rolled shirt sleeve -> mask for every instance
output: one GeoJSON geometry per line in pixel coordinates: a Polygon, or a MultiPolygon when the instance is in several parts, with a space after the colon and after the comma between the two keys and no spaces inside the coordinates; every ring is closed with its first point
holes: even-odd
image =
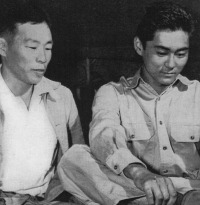
{"type": "Polygon", "coordinates": [[[127,167],[129,164],[134,163],[141,163],[143,164],[140,160],[130,153],[130,151],[126,148],[120,148],[115,151],[114,154],[109,156],[106,161],[106,165],[113,171],[117,174],[120,174],[126,166],[127,167]]]}
{"type": "Polygon", "coordinates": [[[133,155],[130,151],[127,146],[127,139],[125,130],[121,124],[120,117],[120,111],[118,99],[115,88],[111,85],[108,84],[101,87],[98,91],[94,99],[93,106],[93,117],[92,121],[90,125],[90,133],[89,135],[91,151],[102,163],[106,165],[117,174],[121,173],[125,167],[132,163],[140,163],[144,166],[143,162],[133,155]]]}

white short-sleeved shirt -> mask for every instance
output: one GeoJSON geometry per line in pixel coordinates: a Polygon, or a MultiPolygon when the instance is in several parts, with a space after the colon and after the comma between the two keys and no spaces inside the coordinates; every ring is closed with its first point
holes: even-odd
{"type": "Polygon", "coordinates": [[[21,97],[16,97],[8,88],[1,75],[0,76],[0,102],[5,116],[5,120],[2,141],[3,159],[0,171],[2,183],[1,189],[4,191],[14,192],[23,194],[42,195],[46,190],[50,180],[53,175],[53,171],[49,172],[51,165],[53,156],[57,141],[55,132],[47,116],[44,104],[39,94],[34,90],[31,100],[29,110],[27,108],[21,97]]]}

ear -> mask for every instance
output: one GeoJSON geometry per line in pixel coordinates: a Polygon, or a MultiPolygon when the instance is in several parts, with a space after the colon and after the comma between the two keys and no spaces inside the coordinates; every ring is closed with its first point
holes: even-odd
{"type": "Polygon", "coordinates": [[[7,46],[7,42],[4,38],[0,38],[0,55],[5,57],[6,55],[7,46]]]}
{"type": "Polygon", "coordinates": [[[144,48],[143,50],[143,47],[142,42],[140,40],[137,36],[134,38],[134,47],[138,55],[142,56],[144,48]]]}

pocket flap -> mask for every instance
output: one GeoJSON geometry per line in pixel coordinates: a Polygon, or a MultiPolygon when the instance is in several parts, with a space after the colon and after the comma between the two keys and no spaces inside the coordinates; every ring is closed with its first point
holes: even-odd
{"type": "Polygon", "coordinates": [[[175,141],[180,142],[197,142],[199,141],[200,131],[200,126],[186,125],[171,125],[171,136],[175,141]]]}
{"type": "Polygon", "coordinates": [[[135,141],[138,140],[149,140],[154,134],[154,130],[152,126],[147,126],[146,124],[140,123],[132,123],[128,125],[130,126],[129,127],[130,131],[129,130],[130,135],[129,136],[129,140],[135,141]]]}

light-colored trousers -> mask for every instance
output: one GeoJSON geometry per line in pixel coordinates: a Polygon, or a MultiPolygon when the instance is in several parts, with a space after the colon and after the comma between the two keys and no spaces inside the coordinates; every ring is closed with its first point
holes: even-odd
{"type": "Polygon", "coordinates": [[[24,196],[19,197],[5,197],[1,198],[0,196],[0,205],[80,205],[77,203],[78,204],[71,202],[61,202],[57,201],[49,202],[43,201],[39,201],[28,198],[26,196],[24,196]]]}
{"type": "Polygon", "coordinates": [[[99,204],[104,205],[114,205],[118,204],[121,200],[130,199],[132,198],[133,203],[130,204],[146,205],[147,201],[144,193],[136,187],[132,180],[129,179],[122,175],[118,175],[106,167],[93,157],[88,146],[84,145],[74,145],[65,153],[60,162],[58,166],[58,173],[62,183],[64,189],[77,197],[85,204],[90,205],[95,205],[99,204]]]}

